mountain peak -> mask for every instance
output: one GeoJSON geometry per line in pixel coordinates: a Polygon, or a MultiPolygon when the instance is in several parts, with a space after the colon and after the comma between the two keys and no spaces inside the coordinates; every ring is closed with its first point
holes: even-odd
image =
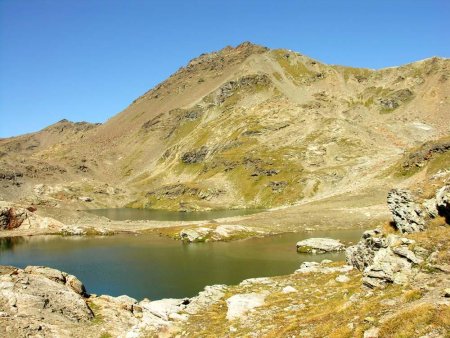
{"type": "Polygon", "coordinates": [[[246,51],[249,50],[255,52],[263,52],[269,50],[269,48],[261,45],[255,44],[249,41],[245,41],[235,47],[234,49],[242,51],[246,51]]]}
{"type": "Polygon", "coordinates": [[[254,44],[248,41],[245,41],[235,47],[231,46],[227,46],[218,51],[214,51],[209,53],[204,53],[197,57],[191,60],[186,67],[187,68],[191,67],[194,65],[210,60],[218,59],[223,62],[230,58],[237,61],[241,59],[244,59],[253,54],[260,54],[265,52],[269,50],[269,48],[260,45],[254,44]]]}

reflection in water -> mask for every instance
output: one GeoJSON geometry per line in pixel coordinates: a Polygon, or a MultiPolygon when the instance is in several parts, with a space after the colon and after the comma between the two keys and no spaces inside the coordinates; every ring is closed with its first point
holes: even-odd
{"type": "Polygon", "coordinates": [[[261,209],[233,209],[221,210],[201,211],[183,212],[149,209],[116,208],[109,209],[96,209],[84,210],[87,212],[106,217],[112,220],[116,220],[120,221],[127,220],[147,220],[170,221],[191,221],[210,220],[229,217],[248,215],[258,213],[264,211],[261,209]]]}
{"type": "Polygon", "coordinates": [[[14,247],[14,246],[22,244],[25,242],[25,238],[23,237],[7,237],[5,238],[0,238],[0,252],[8,250],[12,250],[14,247]]]}
{"type": "Polygon", "coordinates": [[[121,235],[101,237],[80,237],[38,236],[27,239],[3,239],[0,257],[0,264],[22,267],[29,265],[42,265],[52,267],[75,275],[84,282],[89,292],[99,294],[108,294],[116,296],[126,294],[139,299],[146,297],[151,299],[188,297],[196,294],[207,285],[218,284],[235,284],[247,278],[288,274],[293,272],[305,261],[320,261],[324,259],[344,260],[344,253],[334,253],[319,255],[297,254],[296,249],[296,242],[309,237],[327,237],[356,242],[360,237],[362,230],[332,231],[308,233],[290,233],[277,236],[224,243],[218,242],[187,244],[164,238],[147,235],[121,235]]]}

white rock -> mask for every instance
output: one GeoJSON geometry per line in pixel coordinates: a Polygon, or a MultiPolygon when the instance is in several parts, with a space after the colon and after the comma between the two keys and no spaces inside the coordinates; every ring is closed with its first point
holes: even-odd
{"type": "Polygon", "coordinates": [[[345,246],[338,240],[327,238],[311,238],[297,242],[297,251],[304,253],[321,253],[344,250],[345,246]]]}
{"type": "Polygon", "coordinates": [[[290,293],[295,292],[298,290],[291,286],[287,286],[283,288],[282,291],[284,293],[290,293]]]}
{"type": "Polygon", "coordinates": [[[370,329],[364,332],[364,338],[378,338],[379,334],[379,328],[373,327],[372,327],[370,329]]]}
{"type": "Polygon", "coordinates": [[[162,299],[157,301],[145,302],[141,302],[140,305],[154,315],[166,321],[168,321],[170,317],[173,313],[177,313],[182,310],[185,306],[183,304],[184,299],[162,299]]]}
{"type": "Polygon", "coordinates": [[[335,280],[338,282],[343,283],[349,282],[350,280],[350,278],[348,276],[344,275],[341,275],[337,276],[335,280]]]}
{"type": "Polygon", "coordinates": [[[247,294],[238,294],[231,297],[226,300],[226,303],[228,307],[227,316],[227,320],[233,320],[240,317],[249,311],[264,304],[267,293],[249,293],[247,294]]]}
{"type": "Polygon", "coordinates": [[[249,232],[252,230],[249,228],[244,226],[238,225],[218,225],[214,231],[214,232],[218,235],[225,238],[229,237],[235,233],[242,232],[249,232]]]}

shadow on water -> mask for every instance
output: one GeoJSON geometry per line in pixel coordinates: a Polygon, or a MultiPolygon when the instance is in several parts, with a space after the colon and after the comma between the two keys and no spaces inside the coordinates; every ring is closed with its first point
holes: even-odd
{"type": "Polygon", "coordinates": [[[20,245],[25,243],[26,241],[24,237],[7,237],[3,238],[0,238],[0,252],[5,251],[12,250],[15,246],[20,245]]]}

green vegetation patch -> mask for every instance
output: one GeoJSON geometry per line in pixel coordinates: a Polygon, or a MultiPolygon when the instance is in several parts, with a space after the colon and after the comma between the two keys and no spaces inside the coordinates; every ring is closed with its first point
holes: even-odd
{"type": "Polygon", "coordinates": [[[387,172],[388,175],[392,175],[399,178],[404,177],[410,177],[426,168],[428,174],[431,175],[435,174],[441,170],[445,170],[450,168],[450,137],[446,137],[439,140],[428,142],[416,148],[411,150],[399,161],[390,168],[387,172]]]}
{"type": "Polygon", "coordinates": [[[274,50],[273,53],[277,62],[278,62],[283,69],[285,73],[291,76],[294,80],[306,77],[312,77],[316,75],[316,73],[305,66],[305,64],[300,61],[295,59],[295,56],[288,52],[284,50],[274,50]]]}

